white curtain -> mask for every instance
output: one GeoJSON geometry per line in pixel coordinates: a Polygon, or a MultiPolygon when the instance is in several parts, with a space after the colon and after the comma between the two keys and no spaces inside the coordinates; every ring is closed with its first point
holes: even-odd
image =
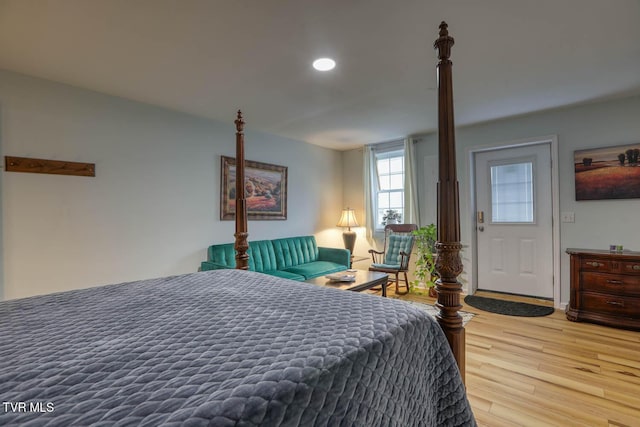
{"type": "Polygon", "coordinates": [[[407,137],[401,145],[399,142],[373,145],[366,145],[363,150],[364,160],[364,197],[366,238],[370,245],[374,246],[378,246],[375,233],[375,225],[376,217],[374,209],[377,174],[376,167],[376,152],[383,152],[392,149],[397,149],[404,148],[404,168],[405,172],[404,183],[404,208],[403,223],[410,223],[419,225],[419,217],[420,219],[417,197],[417,172],[414,151],[414,143],[413,138],[407,137]]]}
{"type": "Polygon", "coordinates": [[[366,238],[370,245],[376,246],[374,238],[375,220],[373,195],[374,181],[376,179],[374,151],[371,145],[366,145],[364,148],[364,174],[365,220],[366,238]]]}
{"type": "Polygon", "coordinates": [[[420,215],[417,194],[417,173],[414,150],[414,142],[413,138],[409,137],[404,140],[404,161],[405,165],[404,188],[404,222],[407,223],[420,225],[420,215]]]}

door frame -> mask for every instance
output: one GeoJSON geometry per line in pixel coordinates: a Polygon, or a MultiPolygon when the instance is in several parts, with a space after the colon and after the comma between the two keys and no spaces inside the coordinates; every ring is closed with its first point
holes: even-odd
{"type": "Polygon", "coordinates": [[[476,218],[477,207],[476,194],[476,171],[475,162],[477,153],[499,150],[509,148],[518,148],[533,145],[549,145],[551,157],[552,216],[552,234],[553,292],[553,299],[554,307],[560,308],[560,266],[561,262],[560,239],[559,175],[558,170],[558,142],[557,135],[546,136],[480,146],[471,147],[467,149],[470,203],[467,218],[471,233],[470,257],[471,261],[470,284],[469,294],[473,294],[478,288],[478,272],[476,218]]]}

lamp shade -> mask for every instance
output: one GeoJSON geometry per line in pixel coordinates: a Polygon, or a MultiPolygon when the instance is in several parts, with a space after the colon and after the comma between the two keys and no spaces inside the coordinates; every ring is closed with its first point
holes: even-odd
{"type": "Polygon", "coordinates": [[[350,227],[358,227],[359,225],[356,220],[354,210],[355,209],[345,208],[342,212],[341,216],[337,224],[338,227],[348,227],[350,230],[350,227]]]}

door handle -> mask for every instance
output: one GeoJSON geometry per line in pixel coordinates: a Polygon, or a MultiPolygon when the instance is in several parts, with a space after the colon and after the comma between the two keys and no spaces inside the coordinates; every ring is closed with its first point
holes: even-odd
{"type": "Polygon", "coordinates": [[[478,226],[478,230],[481,232],[485,231],[484,230],[484,226],[480,225],[482,226],[478,226]]]}

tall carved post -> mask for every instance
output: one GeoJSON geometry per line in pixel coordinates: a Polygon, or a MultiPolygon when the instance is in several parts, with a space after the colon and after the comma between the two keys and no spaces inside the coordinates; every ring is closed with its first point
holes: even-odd
{"type": "Polygon", "coordinates": [[[248,247],[247,236],[248,238],[247,225],[247,213],[245,195],[245,188],[244,178],[245,174],[244,139],[243,127],[245,123],[243,120],[241,111],[238,110],[235,122],[236,128],[236,196],[235,205],[235,243],[234,247],[236,251],[236,269],[240,269],[247,270],[249,257],[247,253],[248,247]]]}
{"type": "Polygon", "coordinates": [[[465,331],[462,325],[462,319],[458,312],[461,308],[460,297],[462,286],[457,279],[463,270],[460,254],[462,247],[460,240],[459,188],[457,180],[453,104],[452,77],[452,64],[449,58],[454,39],[448,35],[447,24],[443,21],[440,25],[439,37],[434,44],[434,48],[438,49],[439,62],[437,66],[438,82],[438,117],[439,151],[438,210],[437,223],[438,227],[436,248],[437,256],[435,268],[440,277],[435,284],[438,295],[436,306],[439,311],[436,317],[446,335],[458,365],[463,381],[465,372],[465,331]]]}

